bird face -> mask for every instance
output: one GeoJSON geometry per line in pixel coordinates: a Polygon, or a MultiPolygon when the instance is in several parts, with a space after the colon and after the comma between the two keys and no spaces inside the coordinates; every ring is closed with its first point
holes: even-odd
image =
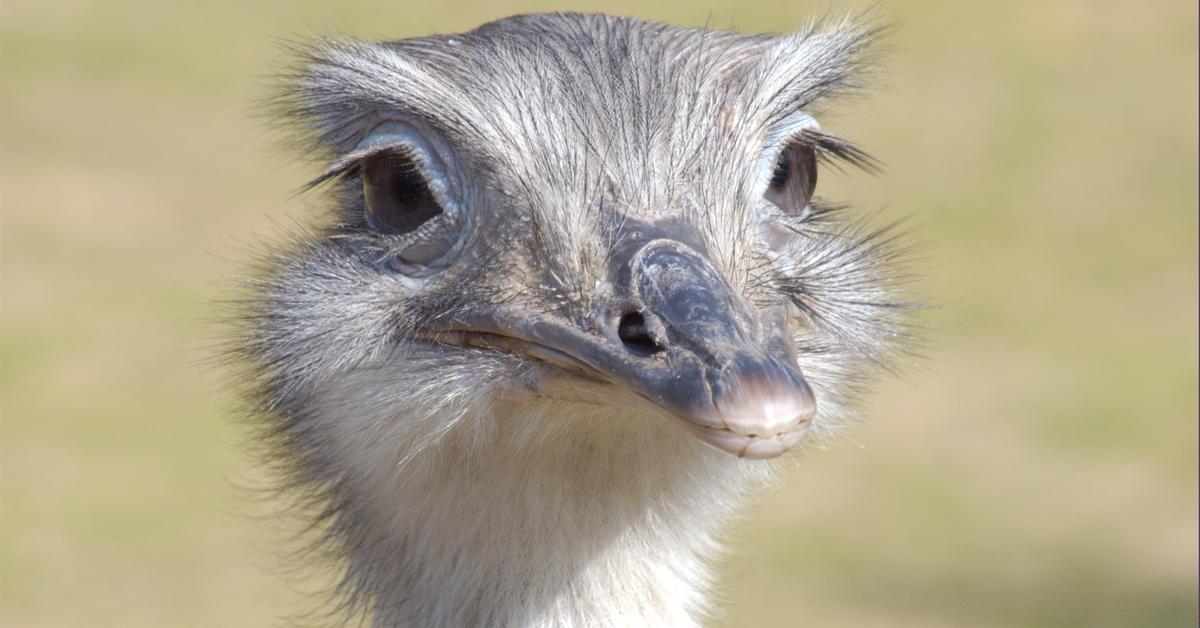
{"type": "Polygon", "coordinates": [[[844,30],[773,39],[679,29],[600,16],[530,16],[498,22],[467,34],[381,44],[327,42],[309,50],[282,102],[289,115],[306,123],[314,153],[332,155],[332,165],[318,181],[333,186],[334,212],[327,225],[276,257],[260,286],[250,352],[271,373],[263,384],[270,404],[285,407],[326,390],[330,381],[370,382],[362,397],[412,401],[405,389],[436,389],[439,372],[449,384],[435,398],[473,397],[494,404],[538,401],[617,406],[652,420],[673,420],[703,442],[740,457],[772,458],[797,445],[819,417],[838,411],[860,365],[879,360],[896,332],[895,306],[886,277],[887,239],[843,222],[815,200],[818,162],[840,158],[859,165],[870,163],[853,146],[822,132],[808,108],[850,83],[869,32],[844,30]]]}

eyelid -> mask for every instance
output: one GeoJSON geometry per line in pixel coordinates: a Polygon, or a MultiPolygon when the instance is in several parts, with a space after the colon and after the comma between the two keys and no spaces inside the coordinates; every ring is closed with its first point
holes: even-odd
{"type": "Polygon", "coordinates": [[[818,121],[810,114],[804,111],[797,111],[777,125],[769,135],[767,143],[768,152],[777,152],[789,143],[795,137],[806,131],[812,131],[821,132],[821,127],[818,121]]]}
{"type": "Polygon", "coordinates": [[[429,184],[432,191],[440,197],[448,196],[447,184],[449,172],[443,153],[446,149],[438,141],[429,139],[429,132],[423,132],[412,124],[392,120],[378,125],[360,141],[354,150],[339,157],[319,176],[306,184],[305,189],[310,189],[330,180],[352,173],[363,160],[380,153],[392,151],[405,153],[410,156],[429,184]]]}
{"type": "MultiPolygon", "coordinates": [[[[391,145],[379,145],[345,154],[333,162],[323,173],[306,184],[305,188],[310,189],[318,186],[328,181],[350,173],[360,166],[362,161],[376,155],[389,152],[395,152],[412,153],[408,146],[403,144],[393,144],[391,145]]],[[[414,161],[420,169],[422,160],[414,155],[414,161]]]]}

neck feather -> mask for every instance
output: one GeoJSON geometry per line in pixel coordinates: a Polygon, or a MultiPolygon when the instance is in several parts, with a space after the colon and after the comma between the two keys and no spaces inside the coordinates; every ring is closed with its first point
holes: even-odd
{"type": "Polygon", "coordinates": [[[717,535],[746,497],[770,480],[774,464],[740,460],[699,443],[665,418],[559,402],[540,401],[496,406],[460,417],[427,445],[401,451],[379,445],[381,434],[353,429],[353,422],[340,422],[350,440],[374,439],[375,444],[344,442],[345,451],[358,451],[357,488],[342,504],[335,519],[336,536],[347,557],[347,585],[353,597],[372,606],[377,626],[515,626],[696,625],[708,608],[711,561],[719,549],[717,535]]]}

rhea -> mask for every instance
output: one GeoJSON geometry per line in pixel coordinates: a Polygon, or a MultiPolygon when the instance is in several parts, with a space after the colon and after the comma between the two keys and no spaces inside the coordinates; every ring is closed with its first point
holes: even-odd
{"type": "Polygon", "coordinates": [[[893,266],[897,253],[893,238],[814,195],[819,170],[839,162],[871,167],[869,157],[816,122],[827,102],[860,88],[877,28],[833,20],[784,36],[753,36],[601,15],[557,14],[512,17],[460,34],[377,43],[340,39],[304,44],[275,104],[303,153],[327,168],[312,184],[325,194],[327,211],[310,227],[272,248],[243,301],[238,343],[252,415],[289,490],[309,507],[320,541],[341,564],[340,608],[382,626],[695,626],[711,611],[712,560],[726,522],[781,468],[777,458],[811,434],[827,433],[842,421],[862,384],[894,355],[905,326],[893,266]]]}

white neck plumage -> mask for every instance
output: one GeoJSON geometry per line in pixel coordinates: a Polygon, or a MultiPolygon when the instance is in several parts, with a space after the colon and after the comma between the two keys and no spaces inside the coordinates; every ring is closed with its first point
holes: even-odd
{"type": "Polygon", "coordinates": [[[376,460],[358,458],[370,479],[359,484],[362,494],[347,503],[345,540],[351,586],[373,607],[376,626],[695,626],[707,611],[712,557],[718,551],[717,534],[742,502],[770,479],[775,463],[742,460],[703,445],[665,418],[573,404],[544,401],[493,407],[457,421],[429,446],[411,448],[398,461],[394,448],[381,445],[390,435],[354,428],[354,421],[340,422],[344,447],[377,454],[376,460]]]}

